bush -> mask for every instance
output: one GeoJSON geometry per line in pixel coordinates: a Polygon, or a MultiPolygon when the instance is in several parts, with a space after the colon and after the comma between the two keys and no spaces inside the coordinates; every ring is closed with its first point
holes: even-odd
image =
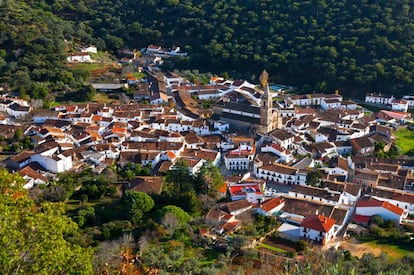
{"type": "Polygon", "coordinates": [[[299,240],[295,242],[294,246],[297,252],[301,252],[305,250],[306,249],[308,245],[306,241],[302,240],[299,240]]]}

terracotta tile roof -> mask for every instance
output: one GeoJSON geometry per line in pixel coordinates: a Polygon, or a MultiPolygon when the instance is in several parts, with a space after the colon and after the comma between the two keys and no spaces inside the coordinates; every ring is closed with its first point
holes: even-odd
{"type": "Polygon", "coordinates": [[[23,162],[29,159],[35,153],[32,151],[23,151],[19,153],[18,154],[11,157],[10,156],[10,160],[15,161],[13,162],[19,163],[23,162]]]}
{"type": "Polygon", "coordinates": [[[313,229],[320,232],[327,232],[334,226],[335,222],[335,220],[321,215],[310,215],[305,218],[301,223],[301,227],[303,227],[313,229]]]}
{"type": "Polygon", "coordinates": [[[170,161],[162,161],[159,167],[158,172],[163,173],[167,172],[170,168],[172,166],[172,162],[170,161]]]}
{"type": "Polygon", "coordinates": [[[228,213],[231,213],[235,211],[244,209],[251,208],[251,207],[250,203],[246,200],[238,200],[240,201],[229,202],[224,205],[222,209],[228,213]]]}
{"type": "Polygon", "coordinates": [[[334,208],[330,216],[328,217],[335,220],[335,224],[340,225],[342,225],[344,221],[349,210],[342,209],[338,208],[334,208]]]}
{"type": "Polygon", "coordinates": [[[240,226],[241,222],[240,220],[236,220],[234,221],[225,223],[223,226],[223,230],[226,232],[232,232],[236,230],[240,226]]]}
{"type": "Polygon", "coordinates": [[[347,183],[346,183],[344,191],[354,196],[357,196],[360,191],[361,188],[359,184],[347,183]]]}
{"type": "Polygon", "coordinates": [[[294,135],[286,130],[280,129],[272,132],[271,135],[272,136],[278,139],[283,141],[286,140],[291,139],[289,138],[294,138],[294,135]]]}
{"type": "Polygon", "coordinates": [[[261,187],[257,184],[237,184],[229,186],[229,192],[230,192],[232,196],[242,195],[246,195],[248,193],[261,193],[260,188],[261,187]]]}
{"type": "Polygon", "coordinates": [[[261,208],[262,209],[266,212],[268,212],[279,206],[285,202],[283,198],[277,197],[278,198],[273,198],[265,201],[262,203],[261,208]]]}
{"type": "Polygon", "coordinates": [[[356,215],[354,217],[354,221],[358,222],[356,223],[361,223],[366,224],[370,221],[371,217],[372,216],[356,215]]]}
{"type": "Polygon", "coordinates": [[[360,170],[357,169],[354,176],[354,180],[356,179],[361,180],[378,181],[379,177],[379,174],[370,172],[367,172],[360,170]]]}
{"type": "Polygon", "coordinates": [[[205,218],[208,222],[213,223],[218,223],[222,218],[222,217],[226,215],[226,213],[220,210],[213,208],[211,209],[210,209],[205,218]]]}
{"type": "Polygon", "coordinates": [[[310,186],[294,185],[290,191],[291,192],[306,195],[318,198],[322,198],[330,201],[334,201],[338,202],[340,198],[339,194],[332,193],[323,188],[319,188],[310,186]]]}
{"type": "Polygon", "coordinates": [[[152,176],[141,176],[134,179],[128,184],[126,185],[126,189],[140,192],[149,193],[157,193],[157,194],[161,193],[162,185],[163,185],[163,181],[162,177],[152,176]]]}
{"type": "Polygon", "coordinates": [[[35,170],[30,167],[31,166],[27,166],[18,171],[18,172],[22,177],[27,176],[33,179],[37,179],[41,180],[46,183],[47,181],[48,183],[48,178],[44,176],[35,170]]]}
{"type": "Polygon", "coordinates": [[[360,199],[357,203],[356,207],[382,207],[398,215],[402,215],[404,211],[403,209],[385,201],[381,201],[373,198],[368,198],[370,199],[360,199]]]}
{"type": "Polygon", "coordinates": [[[261,167],[259,168],[265,170],[282,174],[291,175],[295,175],[298,170],[297,168],[286,165],[280,164],[276,163],[278,164],[272,164],[264,165],[261,167]]]}
{"type": "Polygon", "coordinates": [[[224,181],[223,184],[215,189],[220,193],[226,193],[227,189],[227,185],[224,181]]]}
{"type": "Polygon", "coordinates": [[[172,151],[168,151],[166,154],[168,157],[172,159],[172,160],[176,158],[176,156],[172,151]]]}
{"type": "Polygon", "coordinates": [[[284,212],[298,215],[306,217],[306,216],[318,213],[329,216],[333,210],[334,207],[330,205],[322,204],[318,203],[315,201],[311,201],[303,200],[299,199],[287,198],[285,203],[281,210],[284,212]]]}

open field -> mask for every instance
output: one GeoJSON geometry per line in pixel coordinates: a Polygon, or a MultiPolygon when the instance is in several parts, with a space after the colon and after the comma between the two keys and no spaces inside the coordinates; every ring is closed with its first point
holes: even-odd
{"type": "Polygon", "coordinates": [[[94,102],[95,101],[99,103],[112,103],[118,101],[120,101],[109,97],[107,93],[103,93],[97,92],[94,98],[94,102]]]}
{"type": "Polygon", "coordinates": [[[349,250],[353,256],[356,256],[360,258],[366,253],[372,253],[376,256],[378,256],[383,252],[387,254],[390,262],[394,262],[399,260],[406,256],[414,257],[414,248],[405,247],[397,245],[391,244],[384,244],[377,240],[366,242],[360,242],[354,239],[350,239],[352,240],[343,241],[340,246],[342,249],[349,250]]]}
{"type": "Polygon", "coordinates": [[[269,250],[275,252],[281,252],[283,253],[288,252],[288,251],[278,247],[263,243],[259,245],[258,244],[258,248],[266,248],[264,249],[269,250]]]}
{"type": "Polygon", "coordinates": [[[396,137],[396,143],[397,147],[401,150],[401,154],[404,155],[411,151],[412,152],[414,152],[414,132],[406,128],[401,128],[394,132],[394,134],[396,137]]]}
{"type": "Polygon", "coordinates": [[[98,70],[102,70],[101,69],[106,67],[107,66],[106,64],[98,63],[76,63],[74,64],[69,64],[69,66],[74,68],[84,70],[90,72],[98,70]]]}

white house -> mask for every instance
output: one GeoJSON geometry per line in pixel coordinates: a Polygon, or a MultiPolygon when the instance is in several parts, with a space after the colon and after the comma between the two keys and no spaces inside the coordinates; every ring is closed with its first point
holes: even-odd
{"type": "Polygon", "coordinates": [[[47,109],[40,109],[32,111],[32,119],[33,123],[37,123],[41,124],[45,122],[48,119],[57,120],[62,113],[58,111],[54,111],[47,109]]]}
{"type": "Polygon", "coordinates": [[[233,151],[224,155],[224,160],[226,168],[226,169],[231,170],[248,170],[250,161],[249,159],[249,155],[238,151],[233,151]]]}
{"type": "Polygon", "coordinates": [[[162,92],[154,92],[152,96],[150,98],[150,103],[153,105],[163,104],[168,102],[168,95],[162,92]]]}
{"type": "Polygon", "coordinates": [[[335,220],[321,215],[309,215],[301,222],[300,227],[301,227],[300,231],[301,237],[317,242],[323,245],[327,244],[330,241],[335,237],[334,227],[335,223],[335,220]]]}
{"type": "Polygon", "coordinates": [[[292,149],[295,135],[287,131],[282,129],[280,129],[273,131],[270,135],[270,137],[278,144],[283,148],[292,149]]]}
{"type": "Polygon", "coordinates": [[[162,50],[161,46],[157,45],[151,45],[153,44],[149,45],[148,45],[146,49],[146,52],[150,54],[151,53],[158,53],[162,51],[162,50]]]}
{"type": "Polygon", "coordinates": [[[306,185],[306,177],[307,173],[295,167],[290,166],[282,164],[274,163],[268,164],[264,164],[260,161],[254,161],[254,173],[255,177],[269,181],[275,182],[283,184],[294,185],[300,184],[301,185],[306,185]]]}
{"type": "Polygon", "coordinates": [[[379,93],[368,93],[365,98],[365,102],[370,103],[385,105],[389,105],[394,98],[394,96],[386,95],[379,93]]]}
{"type": "Polygon", "coordinates": [[[44,176],[29,166],[27,166],[22,169],[18,171],[18,172],[22,178],[26,180],[26,182],[23,187],[23,188],[27,189],[31,189],[34,185],[44,184],[48,182],[48,178],[44,176]]]}
{"type": "Polygon", "coordinates": [[[251,204],[245,199],[241,199],[243,200],[239,200],[226,203],[221,207],[221,209],[232,215],[238,215],[252,208],[251,204]]]}
{"type": "Polygon", "coordinates": [[[64,156],[63,154],[55,155],[48,155],[36,154],[32,156],[31,157],[31,161],[34,162],[38,162],[42,167],[48,171],[55,173],[59,173],[70,170],[72,167],[72,158],[69,154],[69,156],[64,156]]]}
{"type": "Polygon", "coordinates": [[[224,132],[229,130],[229,123],[224,121],[219,120],[217,121],[213,121],[213,127],[221,132],[224,132]]]}
{"type": "Polygon", "coordinates": [[[182,85],[184,81],[184,78],[176,74],[169,72],[167,72],[164,76],[164,81],[167,87],[175,90],[178,89],[178,86],[182,85]]]}
{"type": "Polygon", "coordinates": [[[336,109],[341,107],[341,101],[338,99],[334,98],[330,99],[332,98],[325,99],[327,98],[323,98],[321,101],[321,108],[326,110],[329,109],[336,109]]]}
{"type": "Polygon", "coordinates": [[[407,217],[408,212],[403,209],[385,201],[381,201],[373,198],[365,198],[359,200],[356,205],[356,215],[363,216],[370,216],[377,215],[381,216],[385,220],[392,220],[397,223],[401,223],[402,219],[407,217]]]}
{"type": "Polygon", "coordinates": [[[280,197],[275,197],[277,198],[272,198],[267,200],[260,204],[256,211],[260,214],[263,215],[270,216],[274,214],[275,212],[279,211],[283,208],[285,201],[284,199],[280,197]]]}
{"type": "Polygon", "coordinates": [[[239,148],[235,150],[233,150],[229,152],[224,155],[224,160],[226,169],[231,170],[248,170],[250,162],[252,161],[256,150],[254,146],[250,146],[245,144],[240,144],[239,148]]]}
{"type": "Polygon", "coordinates": [[[23,106],[17,103],[12,103],[7,110],[8,113],[16,118],[20,118],[24,117],[30,113],[31,109],[31,107],[29,106],[23,106]]]}
{"type": "Polygon", "coordinates": [[[391,104],[392,110],[396,111],[407,112],[408,110],[409,104],[407,100],[401,100],[393,99],[391,102],[391,104]]]}
{"type": "Polygon", "coordinates": [[[68,62],[91,62],[92,60],[90,54],[86,52],[81,52],[79,53],[75,53],[68,56],[67,59],[68,62]]]}
{"type": "Polygon", "coordinates": [[[312,200],[321,203],[336,205],[340,204],[342,196],[342,193],[332,192],[324,188],[320,188],[308,186],[296,185],[290,191],[289,189],[288,195],[295,198],[300,199],[312,200]]]}
{"type": "Polygon", "coordinates": [[[97,53],[97,47],[92,45],[85,47],[81,47],[80,50],[80,52],[85,53],[97,53]]]}
{"type": "Polygon", "coordinates": [[[262,190],[265,186],[261,187],[258,183],[237,183],[235,184],[229,184],[228,187],[228,192],[232,201],[242,200],[246,200],[250,203],[257,204],[264,201],[264,196],[262,190]]]}
{"type": "Polygon", "coordinates": [[[402,99],[407,101],[408,102],[409,108],[414,108],[414,95],[404,95],[402,99]]]}
{"type": "Polygon", "coordinates": [[[270,152],[280,157],[280,161],[287,163],[293,161],[294,158],[293,155],[290,150],[283,148],[279,145],[275,143],[270,143],[272,144],[268,144],[262,145],[261,150],[261,152],[270,152]]]}
{"type": "Polygon", "coordinates": [[[395,189],[393,190],[388,190],[380,188],[372,188],[371,193],[370,195],[377,200],[386,201],[394,205],[403,209],[409,213],[410,214],[414,214],[414,194],[407,192],[400,191],[395,189]]]}

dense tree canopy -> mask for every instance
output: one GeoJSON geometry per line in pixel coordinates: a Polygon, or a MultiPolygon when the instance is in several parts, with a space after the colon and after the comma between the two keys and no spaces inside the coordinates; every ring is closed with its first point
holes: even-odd
{"type": "Polygon", "coordinates": [[[139,224],[145,213],[149,212],[154,206],[154,202],[152,198],[148,195],[142,192],[128,191],[126,191],[124,197],[123,196],[124,204],[125,208],[129,211],[129,216],[130,218],[135,224],[139,224]]]}
{"type": "MultiPolygon", "coordinates": [[[[386,92],[404,92],[412,90],[414,65],[412,50],[414,46],[413,2],[405,0],[389,1],[385,0],[365,1],[344,0],[334,1],[320,0],[302,1],[240,0],[226,1],[222,0],[148,1],[115,1],[87,1],[38,0],[42,7],[79,25],[75,35],[87,38],[93,36],[98,45],[114,50],[124,45],[134,48],[141,48],[151,43],[165,46],[180,45],[191,54],[189,59],[175,62],[175,66],[179,65],[219,73],[227,71],[234,76],[242,76],[248,79],[254,78],[265,66],[273,80],[309,89],[328,90],[338,89],[356,95],[361,90],[365,91],[378,90],[386,92]]],[[[18,79],[25,81],[24,70],[18,79]]]]}
{"type": "Polygon", "coordinates": [[[73,243],[69,239],[78,233],[76,224],[63,214],[64,210],[62,204],[54,203],[35,204],[22,187],[22,179],[18,176],[10,174],[4,170],[0,170],[0,237],[0,268],[4,274],[92,274],[91,251],[73,243]]]}
{"type": "Polygon", "coordinates": [[[71,68],[66,65],[67,52],[74,37],[79,38],[88,42],[88,37],[76,32],[76,27],[72,22],[59,18],[32,1],[14,1],[6,0],[0,2],[0,15],[2,19],[0,23],[0,84],[5,83],[19,92],[20,96],[26,99],[44,99],[49,100],[49,90],[64,91],[81,88],[86,75],[80,71],[71,68]]]}
{"type": "Polygon", "coordinates": [[[116,50],[125,46],[138,49],[151,44],[166,46],[178,45],[188,52],[190,57],[176,60],[174,67],[195,68],[216,73],[228,73],[234,77],[242,77],[252,81],[265,66],[273,81],[299,86],[305,90],[332,91],[339,88],[345,94],[358,96],[360,91],[379,91],[393,93],[405,93],[414,87],[413,81],[414,61],[412,51],[414,47],[414,24],[412,2],[405,0],[388,1],[384,0],[366,1],[343,0],[335,1],[318,0],[304,1],[238,0],[230,1],[218,0],[154,1],[106,0],[102,1],[86,0],[74,1],[62,0],[0,1],[1,30],[0,43],[0,73],[2,82],[6,82],[19,89],[21,96],[29,95],[33,98],[47,98],[49,89],[66,90],[81,87],[85,73],[65,67],[65,58],[71,42],[94,43],[101,49],[116,50]]]}

